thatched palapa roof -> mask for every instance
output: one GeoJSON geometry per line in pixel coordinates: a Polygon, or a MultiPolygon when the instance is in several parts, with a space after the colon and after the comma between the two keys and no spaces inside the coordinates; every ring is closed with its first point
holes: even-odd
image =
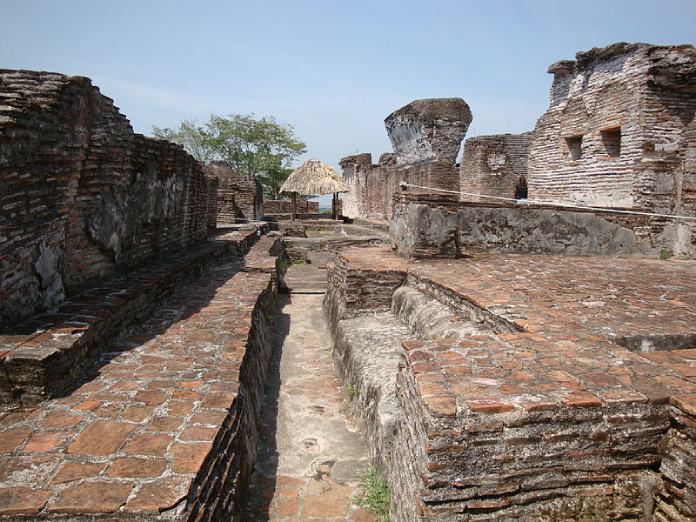
{"type": "Polygon", "coordinates": [[[295,192],[302,195],[319,195],[343,192],[349,192],[349,188],[340,176],[328,165],[317,159],[310,159],[293,171],[281,187],[281,192],[286,193],[290,193],[295,192]]]}

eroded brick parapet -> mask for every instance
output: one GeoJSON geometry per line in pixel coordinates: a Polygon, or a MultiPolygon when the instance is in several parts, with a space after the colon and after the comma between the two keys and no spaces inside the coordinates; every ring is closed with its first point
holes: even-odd
{"type": "MultiPolygon", "coordinates": [[[[394,212],[390,223],[391,243],[398,253],[408,258],[455,257],[475,252],[521,253],[581,255],[609,255],[626,254],[656,258],[665,253],[669,255],[677,250],[676,239],[668,234],[653,234],[649,231],[657,219],[647,216],[623,214],[610,210],[599,212],[588,209],[570,209],[561,205],[547,204],[528,205],[494,201],[457,201],[451,196],[403,193],[394,197],[394,212]]],[[[684,257],[694,257],[696,251],[689,247],[680,251],[684,257]]],[[[671,226],[676,220],[660,218],[661,226],[671,226]]]]}

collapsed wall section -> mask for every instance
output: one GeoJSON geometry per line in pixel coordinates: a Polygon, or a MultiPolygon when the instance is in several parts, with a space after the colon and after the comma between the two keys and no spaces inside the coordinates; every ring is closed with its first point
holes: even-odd
{"type": "Polygon", "coordinates": [[[209,197],[215,186],[204,175],[198,162],[176,145],[135,134],[128,120],[87,78],[43,72],[0,70],[0,144],[0,176],[2,180],[0,269],[0,329],[36,312],[54,309],[66,296],[118,270],[135,266],[168,251],[175,250],[205,239],[214,208],[209,197]]]}

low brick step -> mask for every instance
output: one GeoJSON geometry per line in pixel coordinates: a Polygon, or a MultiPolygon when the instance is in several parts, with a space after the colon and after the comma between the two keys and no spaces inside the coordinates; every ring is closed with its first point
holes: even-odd
{"type": "Polygon", "coordinates": [[[164,300],[143,323],[122,331],[105,347],[97,377],[64,397],[46,400],[34,407],[0,414],[0,518],[104,517],[121,520],[238,520],[245,501],[246,488],[254,463],[261,405],[272,346],[275,287],[271,273],[244,271],[238,259],[219,259],[205,274],[164,300]]]}
{"type": "Polygon", "coordinates": [[[195,278],[205,269],[228,255],[241,255],[247,252],[258,239],[262,231],[253,226],[228,233],[195,248],[169,256],[126,275],[116,277],[96,285],[65,301],[55,313],[42,315],[19,324],[11,331],[0,336],[0,408],[29,405],[66,391],[82,380],[89,369],[99,357],[103,346],[129,324],[145,316],[160,302],[174,291],[195,278]]]}

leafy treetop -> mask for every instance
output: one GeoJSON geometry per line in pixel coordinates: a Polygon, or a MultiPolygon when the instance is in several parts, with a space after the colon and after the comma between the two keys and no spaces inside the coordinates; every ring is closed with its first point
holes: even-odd
{"type": "Polygon", "coordinates": [[[177,129],[153,127],[153,136],[181,144],[186,151],[202,162],[225,161],[243,175],[258,178],[262,184],[267,197],[278,198],[280,187],[291,171],[290,165],[295,158],[306,151],[306,144],[296,137],[293,126],[278,123],[274,118],[269,116],[258,119],[251,115],[212,116],[204,125],[199,125],[192,121],[183,121],[177,129]]]}

